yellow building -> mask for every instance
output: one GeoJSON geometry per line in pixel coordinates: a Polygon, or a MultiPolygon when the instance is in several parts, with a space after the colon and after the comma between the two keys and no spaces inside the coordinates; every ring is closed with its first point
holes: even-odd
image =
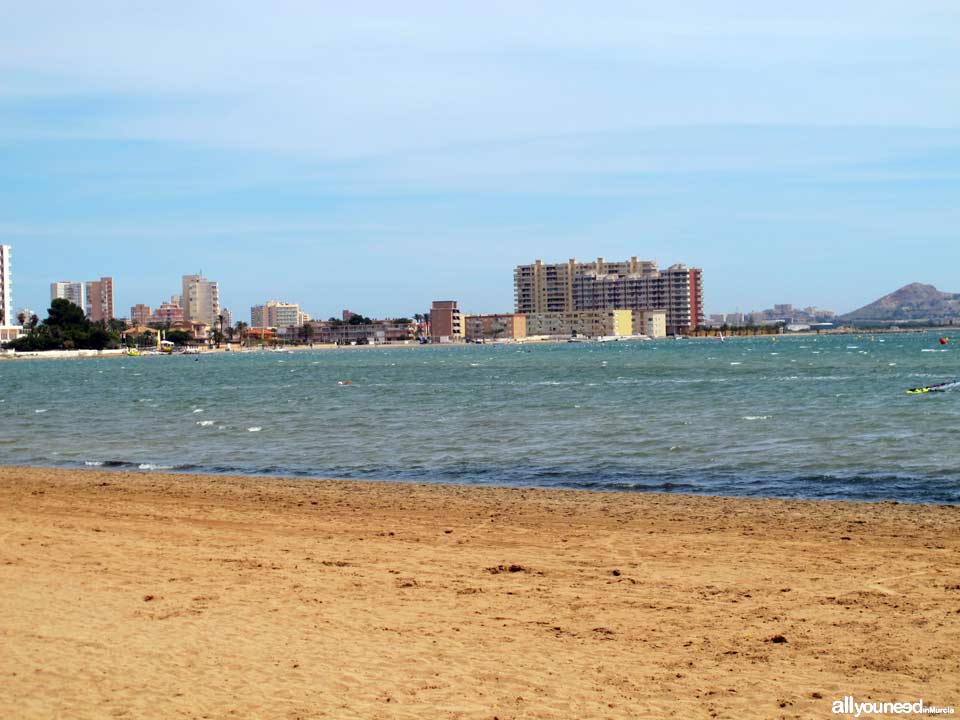
{"type": "Polygon", "coordinates": [[[531,313],[526,315],[527,336],[563,336],[584,335],[589,337],[616,336],[629,336],[633,334],[633,311],[626,309],[607,309],[564,312],[531,313]]]}

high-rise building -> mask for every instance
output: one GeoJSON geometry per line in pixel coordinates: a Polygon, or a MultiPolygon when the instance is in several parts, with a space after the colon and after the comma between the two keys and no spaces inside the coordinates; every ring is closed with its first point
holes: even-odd
{"type": "Polygon", "coordinates": [[[220,314],[220,300],[218,282],[210,281],[199,275],[183,275],[181,303],[184,314],[184,320],[190,322],[201,322],[212,327],[220,314]]]}
{"type": "Polygon", "coordinates": [[[149,306],[142,304],[138,304],[131,307],[130,314],[130,321],[133,326],[147,326],[152,320],[151,308],[149,306]]]}
{"type": "Polygon", "coordinates": [[[12,247],[8,245],[0,245],[0,327],[12,327],[14,323],[13,310],[12,287],[12,269],[11,265],[12,247]]]}
{"type": "Polygon", "coordinates": [[[86,303],[85,286],[83,282],[65,281],[51,283],[51,301],[58,299],[65,299],[84,310],[86,313],[86,303]]]}
{"type": "Polygon", "coordinates": [[[303,325],[303,314],[298,304],[269,300],[265,304],[251,307],[251,327],[276,328],[299,327],[303,325]]]}
{"type": "Polygon", "coordinates": [[[229,327],[233,327],[233,318],[232,311],[227,308],[222,308],[221,313],[223,325],[224,330],[229,327]]]}
{"type": "Polygon", "coordinates": [[[639,260],[635,256],[628,261],[608,262],[601,257],[596,262],[579,263],[574,259],[559,264],[545,264],[539,260],[532,264],[519,266],[514,270],[515,308],[517,313],[567,312],[610,309],[665,310],[668,331],[675,333],[687,332],[703,322],[702,270],[677,263],[662,271],[655,262],[639,260]]]}
{"type": "Polygon", "coordinates": [[[113,281],[111,277],[101,277],[100,280],[87,282],[85,287],[86,299],[86,315],[93,322],[109,321],[114,319],[114,298],[113,281]]]}
{"type": "Polygon", "coordinates": [[[463,341],[464,335],[463,317],[458,307],[457,301],[449,300],[447,301],[433,301],[430,316],[431,326],[431,340],[435,343],[446,343],[463,341]]]}

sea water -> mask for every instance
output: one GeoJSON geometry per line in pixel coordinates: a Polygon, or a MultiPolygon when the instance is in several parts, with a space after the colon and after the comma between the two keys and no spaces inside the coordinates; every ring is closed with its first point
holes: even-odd
{"type": "Polygon", "coordinates": [[[960,341],[941,346],[935,333],[906,334],[665,340],[648,342],[443,346],[111,358],[0,362],[0,463],[51,466],[394,480],[605,490],[676,492],[725,495],[960,503],[960,390],[909,396],[904,390],[960,377],[960,341]]]}

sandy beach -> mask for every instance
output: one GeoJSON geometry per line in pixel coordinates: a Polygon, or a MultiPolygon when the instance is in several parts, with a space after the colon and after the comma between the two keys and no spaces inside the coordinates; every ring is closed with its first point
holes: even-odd
{"type": "Polygon", "coordinates": [[[0,480],[0,718],[830,718],[833,700],[915,701],[960,707],[960,507],[810,502],[323,481],[2,468],[0,480]]]}

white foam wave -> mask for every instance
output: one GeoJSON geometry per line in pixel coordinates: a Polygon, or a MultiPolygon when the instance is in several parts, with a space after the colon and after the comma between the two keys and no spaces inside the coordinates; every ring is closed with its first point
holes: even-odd
{"type": "Polygon", "coordinates": [[[143,463],[138,466],[138,469],[147,471],[160,470],[168,470],[173,469],[173,466],[160,465],[151,463],[143,463]]]}
{"type": "Polygon", "coordinates": [[[247,428],[248,432],[259,432],[263,429],[262,428],[258,426],[253,426],[255,427],[251,427],[247,428]]]}
{"type": "Polygon", "coordinates": [[[743,416],[743,420],[753,421],[754,420],[767,420],[771,418],[771,416],[765,415],[749,415],[747,416],[743,416]]]}
{"type": "Polygon", "coordinates": [[[214,425],[214,421],[210,420],[207,420],[203,421],[198,421],[195,423],[199,426],[205,427],[214,425]]]}

